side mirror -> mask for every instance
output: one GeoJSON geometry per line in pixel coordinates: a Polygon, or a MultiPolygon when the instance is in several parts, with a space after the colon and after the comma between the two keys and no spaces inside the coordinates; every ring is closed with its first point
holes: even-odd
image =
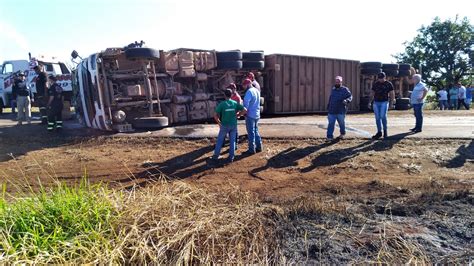
{"type": "Polygon", "coordinates": [[[76,50],[73,50],[71,53],[71,57],[74,59],[78,58],[79,57],[82,61],[82,58],[81,58],[76,50]]]}

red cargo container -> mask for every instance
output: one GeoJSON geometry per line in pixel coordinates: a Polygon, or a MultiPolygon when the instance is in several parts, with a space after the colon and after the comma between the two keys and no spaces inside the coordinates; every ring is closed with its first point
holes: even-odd
{"type": "Polygon", "coordinates": [[[360,61],[336,59],[302,56],[278,54],[273,54],[265,57],[265,75],[266,75],[263,93],[265,97],[265,112],[271,114],[284,114],[301,113],[322,112],[327,111],[327,104],[331,89],[334,84],[334,78],[339,75],[344,78],[343,84],[351,90],[353,97],[353,101],[349,106],[349,111],[358,111],[360,99],[360,61]]]}

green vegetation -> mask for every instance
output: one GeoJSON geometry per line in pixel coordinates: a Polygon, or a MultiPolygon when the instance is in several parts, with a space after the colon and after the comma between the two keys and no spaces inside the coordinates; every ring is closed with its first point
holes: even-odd
{"type": "Polygon", "coordinates": [[[405,42],[405,51],[396,55],[395,58],[402,63],[409,63],[418,68],[421,66],[422,75],[427,84],[435,88],[437,92],[440,88],[444,88],[460,80],[465,85],[469,85],[472,81],[472,77],[474,57],[474,26],[467,17],[460,19],[457,17],[453,20],[442,21],[437,17],[430,25],[421,27],[417,36],[410,42],[405,42]]]}
{"type": "Polygon", "coordinates": [[[6,200],[4,195],[0,200],[0,251],[3,255],[0,260],[13,261],[52,263],[90,259],[99,257],[112,247],[110,241],[114,237],[113,224],[120,217],[110,197],[111,192],[99,185],[92,186],[84,181],[76,187],[68,187],[64,185],[59,185],[50,191],[43,189],[29,197],[6,200]]]}

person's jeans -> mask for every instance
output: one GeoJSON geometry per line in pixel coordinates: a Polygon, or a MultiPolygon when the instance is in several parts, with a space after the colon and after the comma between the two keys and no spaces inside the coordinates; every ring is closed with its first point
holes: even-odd
{"type": "Polygon", "coordinates": [[[375,101],[373,104],[373,108],[375,116],[376,124],[377,128],[377,132],[382,132],[382,125],[385,132],[387,129],[387,114],[389,105],[388,101],[380,102],[375,101]]]}
{"type": "Polygon", "coordinates": [[[340,129],[340,133],[341,135],[345,135],[346,134],[345,125],[345,114],[328,114],[328,118],[327,137],[328,139],[332,139],[334,137],[333,135],[335,127],[335,123],[337,120],[340,129]]]}
{"type": "Polygon", "coordinates": [[[460,110],[461,106],[464,106],[466,110],[469,110],[469,107],[466,102],[466,99],[459,99],[458,101],[458,105],[457,109],[460,110]]]}
{"type": "Polygon", "coordinates": [[[17,118],[18,122],[25,121],[31,122],[31,104],[30,97],[28,96],[17,96],[17,113],[18,111],[17,118]]]}
{"type": "Polygon", "coordinates": [[[423,120],[423,105],[425,104],[413,104],[414,114],[416,119],[415,130],[422,130],[423,120]]]}
{"type": "Polygon", "coordinates": [[[219,131],[217,141],[215,148],[213,157],[214,159],[218,159],[221,150],[225,140],[226,135],[230,135],[229,159],[233,161],[235,154],[235,142],[236,130],[237,126],[236,125],[232,126],[229,126],[221,125],[219,131]]]}
{"type": "Polygon", "coordinates": [[[446,100],[440,100],[439,103],[440,110],[445,110],[449,109],[448,101],[446,100]]]}
{"type": "MultiPolygon", "coordinates": [[[[235,136],[235,149],[237,149],[238,141],[238,128],[236,125],[235,136]]],[[[231,137],[229,132],[229,134],[229,141],[230,139],[231,137]]]]}
{"type": "Polygon", "coordinates": [[[250,152],[254,152],[257,150],[262,150],[262,143],[260,135],[258,129],[258,125],[259,119],[255,119],[248,117],[246,117],[246,127],[248,135],[248,149],[250,152]]]}
{"type": "Polygon", "coordinates": [[[456,110],[457,108],[458,100],[456,99],[450,99],[450,109],[452,110],[456,110]]]}

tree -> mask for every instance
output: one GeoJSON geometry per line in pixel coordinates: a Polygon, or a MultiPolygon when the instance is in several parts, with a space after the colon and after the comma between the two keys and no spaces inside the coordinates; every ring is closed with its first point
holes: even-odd
{"type": "Polygon", "coordinates": [[[405,51],[394,56],[399,63],[409,63],[419,69],[421,65],[421,73],[424,81],[429,85],[438,89],[454,83],[458,81],[465,82],[472,82],[474,54],[474,27],[466,16],[461,20],[457,17],[453,20],[441,21],[437,16],[429,26],[423,26],[418,30],[418,34],[413,41],[404,43],[405,47],[405,51]]]}

